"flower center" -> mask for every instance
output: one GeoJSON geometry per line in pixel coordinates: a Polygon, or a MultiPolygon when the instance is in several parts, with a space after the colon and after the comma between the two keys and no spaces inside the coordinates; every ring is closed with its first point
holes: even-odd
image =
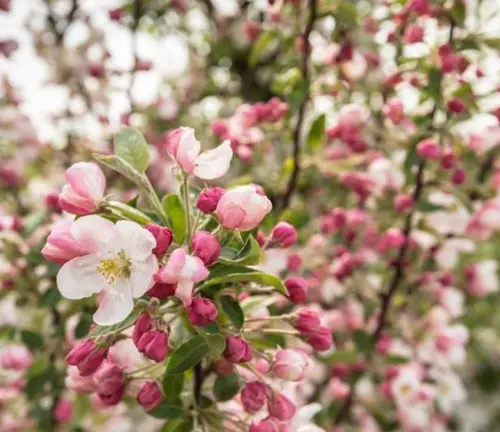
{"type": "Polygon", "coordinates": [[[130,272],[131,260],[127,256],[124,250],[120,250],[114,257],[101,260],[97,268],[98,272],[101,273],[107,282],[112,284],[115,283],[118,278],[121,277],[130,278],[130,272]]]}

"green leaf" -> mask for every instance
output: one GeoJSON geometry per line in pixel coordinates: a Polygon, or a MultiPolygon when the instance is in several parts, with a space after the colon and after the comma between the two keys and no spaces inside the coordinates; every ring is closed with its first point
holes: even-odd
{"type": "Polygon", "coordinates": [[[195,366],[197,364],[209,353],[210,349],[205,339],[201,336],[197,335],[188,340],[176,349],[170,356],[167,367],[167,373],[171,373],[173,374],[180,373],[195,366]]]}
{"type": "Polygon", "coordinates": [[[277,36],[276,30],[271,30],[263,33],[259,37],[252,46],[249,56],[249,65],[253,67],[256,65],[262,56],[268,49],[277,36]]]}
{"type": "Polygon", "coordinates": [[[62,297],[59,291],[56,287],[52,287],[47,290],[41,297],[39,302],[39,306],[47,308],[50,308],[54,306],[60,301],[62,297]]]}
{"type": "Polygon", "coordinates": [[[44,341],[41,335],[38,333],[31,331],[27,330],[23,330],[21,333],[21,339],[30,349],[35,350],[43,347],[44,345],[44,341]]]}
{"type": "Polygon", "coordinates": [[[161,419],[172,419],[176,418],[181,417],[183,413],[183,409],[181,400],[177,399],[173,401],[169,401],[164,399],[157,407],[149,411],[148,410],[148,414],[156,418],[161,419]]]}
{"type": "Polygon", "coordinates": [[[325,133],[326,118],[325,114],[321,114],[315,119],[310,128],[306,143],[308,150],[312,152],[316,150],[324,143],[325,133]]]}
{"type": "Polygon", "coordinates": [[[260,284],[260,285],[273,287],[282,294],[287,295],[288,293],[282,281],[277,277],[264,272],[262,272],[252,268],[241,266],[229,266],[218,264],[213,267],[208,279],[202,284],[202,289],[209,286],[234,282],[255,282],[260,284]]]}
{"type": "Polygon", "coordinates": [[[147,179],[143,174],[136,170],[133,166],[123,159],[115,155],[106,155],[94,154],[94,158],[103,164],[126,177],[138,186],[144,190],[148,191],[149,187],[147,179]]]}
{"type": "Polygon", "coordinates": [[[483,39],[483,42],[491,48],[492,48],[496,50],[500,50],[500,38],[485,38],[487,39],[483,39]]]}
{"type": "Polygon", "coordinates": [[[183,242],[186,235],[186,219],[185,210],[182,202],[180,198],[177,194],[173,193],[165,196],[162,200],[162,205],[167,215],[170,226],[172,229],[175,241],[180,244],[183,242]]]}
{"type": "Polygon", "coordinates": [[[358,352],[354,350],[340,350],[335,352],[325,357],[321,357],[322,360],[326,362],[331,364],[340,363],[347,364],[351,364],[357,361],[359,356],[358,352]]]}
{"type": "Polygon", "coordinates": [[[441,83],[441,78],[442,74],[440,70],[436,68],[434,68],[429,71],[428,76],[428,82],[427,86],[422,90],[436,101],[440,97],[441,83]]]}
{"type": "Polygon", "coordinates": [[[149,147],[143,135],[138,130],[128,127],[123,127],[114,139],[114,153],[127,162],[134,168],[143,174],[149,165],[149,147]]]}
{"type": "Polygon", "coordinates": [[[114,325],[106,326],[97,326],[89,333],[89,337],[95,338],[96,337],[105,335],[110,334],[118,333],[133,325],[133,324],[142,311],[142,310],[136,307],[127,318],[120,323],[114,325]]]}
{"type": "Polygon", "coordinates": [[[166,423],[163,427],[162,432],[192,432],[193,428],[192,420],[177,419],[175,420],[171,420],[166,423]]]}
{"type": "Polygon", "coordinates": [[[166,373],[163,379],[163,390],[165,397],[167,401],[172,401],[177,399],[180,395],[182,391],[184,384],[184,374],[182,373],[176,374],[172,374],[166,373]]]}
{"type": "Polygon", "coordinates": [[[465,22],[466,16],[466,9],[464,0],[455,0],[455,4],[451,10],[451,14],[454,21],[457,26],[463,27],[465,22]]]}
{"type": "Polygon", "coordinates": [[[222,376],[218,376],[214,384],[213,388],[213,392],[215,396],[218,401],[227,401],[231,399],[239,392],[240,386],[239,378],[236,373],[232,373],[227,375],[222,376]]]}
{"type": "Polygon", "coordinates": [[[226,346],[225,337],[218,333],[212,333],[206,332],[207,326],[199,329],[199,333],[205,340],[209,348],[209,355],[213,360],[219,359],[222,355],[224,351],[226,346]]]}
{"type": "Polygon", "coordinates": [[[408,363],[409,361],[410,360],[406,357],[398,355],[390,355],[386,357],[386,362],[389,364],[395,365],[408,363]]]}
{"type": "Polygon", "coordinates": [[[438,205],[432,203],[427,201],[421,201],[417,204],[416,208],[418,211],[426,213],[437,211],[445,210],[445,207],[438,205]]]}
{"type": "Polygon", "coordinates": [[[41,374],[47,369],[49,365],[49,361],[47,357],[38,357],[26,371],[24,375],[28,379],[32,378],[41,374]]]}
{"type": "Polygon", "coordinates": [[[231,250],[228,248],[223,250],[221,256],[218,261],[227,265],[256,265],[261,261],[261,257],[262,253],[259,245],[255,238],[250,234],[242,248],[238,251],[231,250]]]}
{"type": "Polygon", "coordinates": [[[368,353],[371,351],[372,347],[372,341],[370,335],[366,332],[362,330],[358,330],[353,333],[353,339],[359,351],[364,353],[368,353]]]}
{"type": "Polygon", "coordinates": [[[135,208],[123,203],[116,201],[107,201],[105,208],[113,214],[120,217],[120,219],[125,219],[129,220],[134,221],[142,225],[145,225],[153,222],[153,220],[147,215],[141,211],[135,208]]]}
{"type": "Polygon", "coordinates": [[[87,334],[93,322],[93,319],[91,314],[87,312],[84,312],[76,328],[75,329],[75,337],[79,339],[84,338],[87,334]]]}
{"type": "Polygon", "coordinates": [[[245,318],[244,314],[239,304],[239,302],[232,297],[227,295],[220,297],[219,301],[222,309],[229,318],[234,325],[239,329],[243,327],[244,322],[245,318]]]}
{"type": "Polygon", "coordinates": [[[358,14],[357,9],[355,5],[347,1],[340,1],[335,11],[335,16],[338,21],[345,26],[349,28],[356,26],[358,14]]]}

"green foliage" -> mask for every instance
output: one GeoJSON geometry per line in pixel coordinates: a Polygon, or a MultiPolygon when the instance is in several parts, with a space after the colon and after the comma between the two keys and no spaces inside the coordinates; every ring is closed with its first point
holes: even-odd
{"type": "Polygon", "coordinates": [[[239,391],[240,387],[240,383],[238,375],[236,373],[232,373],[227,375],[218,376],[214,383],[213,390],[215,396],[218,401],[226,401],[232,399],[239,391]]]}
{"type": "Polygon", "coordinates": [[[175,241],[179,244],[182,244],[187,233],[186,220],[185,209],[183,204],[180,198],[177,194],[173,193],[165,196],[162,200],[162,205],[168,218],[169,224],[172,229],[175,241]]]}
{"type": "Polygon", "coordinates": [[[210,349],[205,339],[201,336],[197,335],[185,342],[170,354],[167,366],[167,373],[174,374],[181,373],[195,366],[209,353],[210,349]]]}
{"type": "Polygon", "coordinates": [[[144,173],[149,165],[149,150],[148,145],[143,135],[138,130],[124,126],[114,138],[114,151],[116,155],[128,163],[139,172],[144,173]]]}

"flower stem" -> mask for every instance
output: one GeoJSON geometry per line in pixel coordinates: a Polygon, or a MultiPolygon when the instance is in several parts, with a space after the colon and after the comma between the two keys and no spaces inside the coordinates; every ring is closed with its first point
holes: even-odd
{"type": "Polygon", "coordinates": [[[188,186],[188,175],[184,175],[183,178],[183,191],[184,201],[186,220],[186,231],[187,233],[186,237],[186,241],[188,248],[189,249],[190,249],[191,239],[191,223],[190,206],[188,186]]]}

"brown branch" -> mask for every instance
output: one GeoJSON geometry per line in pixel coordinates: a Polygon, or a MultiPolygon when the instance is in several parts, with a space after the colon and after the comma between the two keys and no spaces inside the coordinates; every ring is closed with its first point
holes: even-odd
{"type": "Polygon", "coordinates": [[[283,211],[287,209],[290,203],[291,198],[296,188],[301,168],[300,154],[301,144],[302,126],[304,121],[307,102],[308,104],[310,90],[309,75],[309,66],[311,49],[309,43],[309,37],[313,29],[317,17],[318,7],[317,0],[309,0],[309,17],[302,37],[304,48],[301,68],[302,78],[306,85],[305,94],[299,106],[297,120],[293,134],[293,157],[294,163],[292,172],[282,201],[281,210],[283,211]]]}

